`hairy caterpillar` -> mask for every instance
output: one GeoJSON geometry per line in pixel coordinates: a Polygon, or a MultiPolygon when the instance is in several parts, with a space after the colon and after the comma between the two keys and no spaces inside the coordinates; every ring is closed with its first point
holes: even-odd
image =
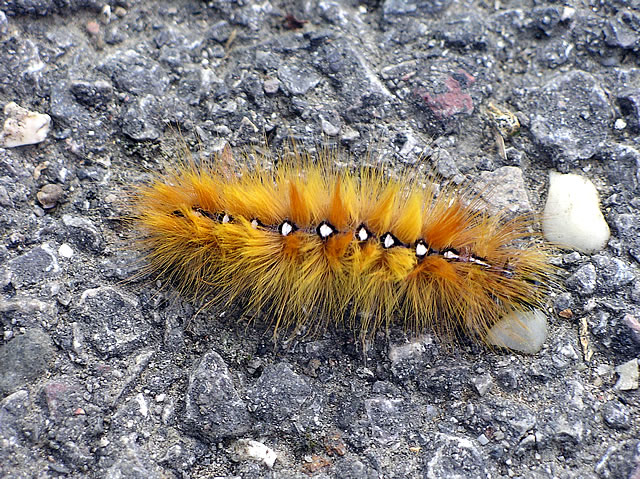
{"type": "Polygon", "coordinates": [[[440,191],[433,182],[422,183],[408,172],[392,179],[380,171],[363,167],[355,171],[334,167],[336,153],[324,149],[316,158],[294,152],[289,158],[278,158],[276,166],[231,174],[224,165],[232,155],[228,149],[211,161],[198,166],[186,161],[148,185],[138,187],[135,197],[135,217],[150,270],[172,281],[181,292],[204,302],[244,300],[249,311],[261,311],[269,316],[275,328],[321,330],[331,322],[357,327],[362,336],[388,326],[393,319],[415,333],[428,328],[440,336],[456,336],[460,331],[482,341],[498,319],[511,312],[542,307],[553,279],[546,245],[530,242],[530,220],[524,217],[509,219],[500,214],[492,216],[482,211],[480,197],[465,190],[444,187],[440,191]]]}

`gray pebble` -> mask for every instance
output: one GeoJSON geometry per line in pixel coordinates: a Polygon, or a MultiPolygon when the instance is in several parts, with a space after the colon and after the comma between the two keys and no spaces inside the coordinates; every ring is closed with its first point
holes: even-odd
{"type": "Polygon", "coordinates": [[[137,299],[128,295],[113,287],[101,287],[93,289],[84,290],[75,312],[83,319],[83,327],[86,332],[86,336],[99,354],[106,356],[117,356],[129,353],[149,340],[150,324],[143,318],[137,299]]]}
{"type": "Polygon", "coordinates": [[[480,376],[475,377],[471,380],[475,390],[480,396],[484,396],[493,384],[493,380],[490,374],[487,373],[480,376]]]}
{"type": "Polygon", "coordinates": [[[55,278],[58,274],[60,270],[55,254],[47,244],[37,247],[22,255],[7,262],[4,278],[0,272],[0,283],[11,283],[16,288],[20,288],[36,284],[41,284],[46,280],[55,278]]]}
{"type": "Polygon", "coordinates": [[[114,83],[120,90],[139,95],[151,94],[154,95],[160,95],[165,92],[169,84],[169,78],[165,70],[156,62],[148,56],[144,56],[133,50],[126,50],[124,51],[118,51],[107,58],[103,64],[98,67],[100,71],[110,76],[114,83]]]}
{"type": "Polygon", "coordinates": [[[486,469],[485,460],[486,456],[474,443],[464,436],[460,436],[447,434],[435,434],[431,439],[428,449],[430,450],[424,465],[423,472],[423,477],[444,478],[460,478],[464,477],[475,478],[486,478],[490,477],[486,469]],[[464,472],[461,476],[460,464],[464,464],[464,472]],[[455,461],[450,460],[455,457],[455,461]]]}
{"type": "Polygon", "coordinates": [[[600,143],[604,141],[612,119],[612,111],[607,95],[594,76],[580,70],[573,70],[554,77],[540,89],[531,91],[531,132],[536,141],[553,152],[555,160],[562,162],[591,158],[598,150],[600,143]]]}
{"type": "Polygon", "coordinates": [[[634,280],[635,276],[632,270],[628,264],[617,258],[610,258],[601,255],[597,255],[592,258],[594,261],[598,261],[598,257],[602,259],[602,261],[598,262],[598,270],[601,275],[604,285],[607,289],[616,290],[634,280]]]}
{"type": "Polygon", "coordinates": [[[594,265],[589,263],[580,268],[567,279],[566,283],[568,287],[573,289],[583,296],[593,294],[596,288],[596,269],[594,265]]]}
{"type": "Polygon", "coordinates": [[[264,81],[263,86],[264,92],[269,95],[274,95],[279,90],[280,86],[280,81],[276,78],[269,78],[264,81]]]}
{"type": "Polygon", "coordinates": [[[53,358],[54,351],[49,336],[39,329],[29,329],[23,334],[17,335],[8,342],[0,347],[0,394],[1,398],[21,388],[34,383],[47,371],[49,364],[53,358]]]}
{"type": "Polygon", "coordinates": [[[606,424],[613,429],[617,429],[624,430],[629,428],[631,420],[629,408],[618,401],[612,400],[604,404],[602,411],[602,416],[606,424]]]}
{"type": "Polygon", "coordinates": [[[104,432],[103,413],[101,409],[90,403],[85,399],[84,388],[72,378],[66,377],[57,377],[46,383],[42,389],[40,395],[44,404],[48,420],[43,425],[42,437],[45,443],[62,459],[64,464],[73,469],[85,469],[95,462],[93,443],[104,432]]]}
{"type": "Polygon", "coordinates": [[[605,41],[608,45],[624,49],[637,51],[640,47],[640,16],[637,11],[623,9],[607,21],[604,31],[605,37],[605,41]]]}
{"type": "Polygon", "coordinates": [[[554,299],[554,309],[557,313],[573,307],[573,298],[571,294],[572,293],[564,292],[557,295],[554,299]]]}
{"type": "Polygon", "coordinates": [[[316,72],[307,67],[301,67],[293,65],[283,65],[278,71],[278,77],[288,92],[294,95],[303,95],[320,83],[321,78],[316,72]]]}
{"type": "Polygon", "coordinates": [[[335,477],[339,477],[345,479],[376,479],[380,477],[376,470],[357,459],[349,457],[345,457],[336,461],[334,468],[335,477]]]}
{"type": "Polygon", "coordinates": [[[246,404],[241,400],[236,390],[230,373],[223,359],[214,351],[210,351],[202,356],[189,376],[189,383],[186,396],[185,413],[185,422],[193,433],[211,443],[215,443],[223,439],[241,436],[249,430],[251,424],[246,404]]]}
{"type": "Polygon", "coordinates": [[[293,371],[288,364],[282,362],[274,365],[270,365],[265,368],[261,376],[247,395],[250,406],[255,415],[259,419],[268,427],[274,427],[278,430],[289,432],[311,430],[314,426],[314,416],[321,412],[320,407],[315,402],[312,388],[304,378],[293,371]]]}
{"type": "Polygon", "coordinates": [[[383,12],[385,16],[385,19],[389,20],[392,16],[410,14],[418,12],[423,13],[429,13],[429,14],[442,12],[448,8],[452,2],[452,0],[438,0],[426,1],[404,0],[385,0],[383,6],[383,12]]]}
{"type": "Polygon", "coordinates": [[[637,438],[624,441],[616,441],[610,446],[606,450],[595,466],[595,471],[600,478],[607,479],[634,479],[638,471],[637,467],[640,459],[640,443],[637,438]]]}
{"type": "Polygon", "coordinates": [[[68,234],[67,239],[80,248],[86,251],[101,252],[104,247],[104,241],[102,235],[92,222],[87,218],[65,214],[62,218],[62,220],[67,229],[68,234]]]}
{"type": "Polygon", "coordinates": [[[88,81],[78,79],[71,81],[69,88],[78,103],[94,108],[105,107],[114,98],[112,83],[104,80],[88,81]]]}
{"type": "Polygon", "coordinates": [[[3,11],[0,10],[0,35],[3,35],[7,33],[9,24],[6,15],[3,11]]]}
{"type": "Polygon", "coordinates": [[[401,397],[393,397],[380,396],[364,400],[364,405],[368,419],[370,423],[372,437],[383,444],[389,444],[398,440],[407,428],[407,422],[411,420],[408,414],[406,401],[401,397]]]}
{"type": "Polygon", "coordinates": [[[525,186],[522,171],[519,167],[509,166],[505,166],[490,172],[481,172],[481,179],[476,185],[477,191],[484,191],[490,185],[490,193],[487,198],[490,203],[490,211],[494,213],[503,212],[507,211],[514,214],[523,214],[532,211],[532,207],[527,194],[527,190],[525,186]]]}
{"type": "Polygon", "coordinates": [[[157,97],[150,95],[146,95],[142,97],[135,99],[124,112],[121,118],[122,129],[124,133],[134,140],[141,141],[145,141],[158,139],[161,135],[162,129],[163,106],[157,97]]]}
{"type": "Polygon", "coordinates": [[[581,419],[574,418],[570,419],[564,416],[560,416],[551,427],[554,440],[565,447],[571,448],[580,444],[584,438],[585,430],[584,424],[581,419]]]}

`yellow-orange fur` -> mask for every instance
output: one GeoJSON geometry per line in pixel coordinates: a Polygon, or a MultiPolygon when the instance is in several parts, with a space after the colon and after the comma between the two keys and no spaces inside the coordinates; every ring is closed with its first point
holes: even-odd
{"type": "Polygon", "coordinates": [[[282,162],[275,168],[230,174],[219,164],[231,154],[226,150],[218,159],[197,168],[190,162],[136,190],[135,215],[151,270],[173,281],[183,293],[204,301],[244,299],[249,309],[262,311],[279,328],[321,329],[329,322],[354,324],[357,313],[364,313],[356,326],[363,335],[388,326],[394,319],[413,332],[430,329],[440,335],[452,335],[461,330],[482,340],[493,324],[510,311],[542,307],[552,278],[546,246],[530,242],[519,246],[513,244],[529,236],[529,221],[523,217],[507,221],[503,216],[489,216],[480,209],[478,197],[448,188],[436,194],[433,184],[421,185],[409,173],[393,180],[377,171],[364,168],[355,173],[332,167],[333,153],[323,152],[315,165],[310,158],[282,162]],[[384,248],[380,238],[388,231],[408,247],[384,248]],[[324,240],[314,231],[325,220],[338,231],[324,240]],[[286,220],[300,228],[285,237],[275,228],[286,220]],[[362,223],[375,236],[362,242],[353,234],[362,223]],[[423,239],[431,253],[419,259],[414,244],[423,239]],[[449,249],[468,259],[451,261],[442,254],[449,249]],[[489,266],[468,261],[469,257],[479,258],[489,266]],[[232,218],[228,223],[219,220],[224,213],[232,218]],[[262,226],[251,225],[255,218],[262,226]]]}

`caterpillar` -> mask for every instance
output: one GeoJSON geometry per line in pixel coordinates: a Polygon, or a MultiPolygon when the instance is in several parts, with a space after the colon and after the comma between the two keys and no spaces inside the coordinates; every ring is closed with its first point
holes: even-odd
{"type": "Polygon", "coordinates": [[[456,337],[463,334],[483,342],[490,328],[508,313],[542,308],[554,280],[546,245],[532,239],[530,217],[507,218],[505,214],[488,215],[478,194],[467,188],[440,186],[432,179],[423,180],[413,172],[400,173],[394,177],[379,169],[364,167],[353,169],[336,166],[337,152],[325,148],[315,155],[295,152],[275,158],[255,152],[259,162],[268,166],[230,173],[231,151],[226,149],[208,162],[182,161],[165,174],[156,175],[151,183],[137,187],[134,196],[134,215],[148,270],[172,282],[182,294],[205,303],[242,301],[248,311],[261,312],[272,324],[275,335],[280,329],[319,332],[332,323],[358,331],[363,338],[395,322],[416,334],[428,329],[440,337],[456,337]]]}

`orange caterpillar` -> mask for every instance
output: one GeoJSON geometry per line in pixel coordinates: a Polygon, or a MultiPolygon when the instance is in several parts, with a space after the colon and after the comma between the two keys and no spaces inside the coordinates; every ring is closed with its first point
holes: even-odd
{"type": "Polygon", "coordinates": [[[337,155],[326,151],[314,159],[294,152],[292,159],[278,159],[278,166],[231,175],[221,166],[231,155],[227,149],[212,162],[196,167],[192,161],[138,189],[135,200],[136,220],[151,270],[172,281],[182,292],[206,302],[244,298],[249,310],[267,313],[277,328],[318,331],[330,322],[356,325],[362,336],[388,326],[394,320],[416,333],[428,328],[441,336],[453,336],[462,331],[482,341],[491,327],[507,313],[542,307],[550,288],[552,274],[546,246],[529,242],[518,247],[529,235],[530,221],[523,217],[510,220],[482,212],[479,197],[449,188],[437,193],[433,182],[425,186],[409,173],[392,180],[379,171],[363,168],[355,172],[332,167],[337,155]]]}

